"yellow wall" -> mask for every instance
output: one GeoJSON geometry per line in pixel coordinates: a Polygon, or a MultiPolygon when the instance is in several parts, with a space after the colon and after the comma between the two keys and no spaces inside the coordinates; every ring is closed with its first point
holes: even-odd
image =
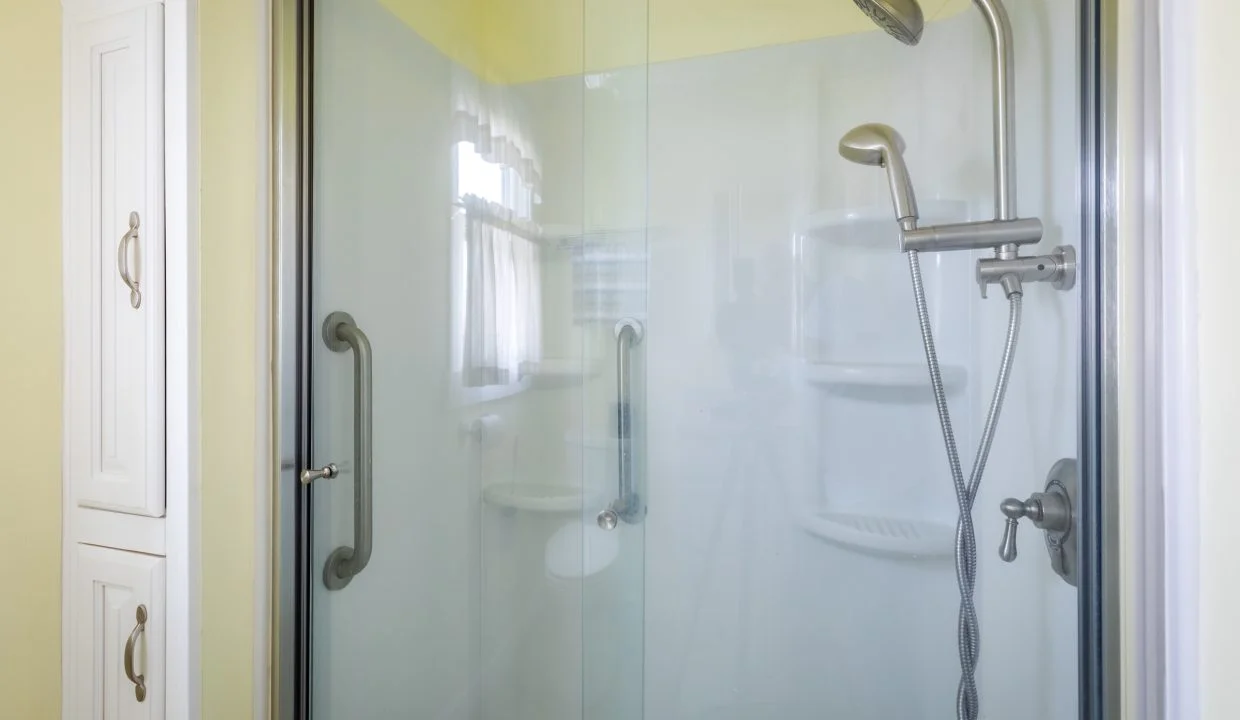
{"type": "MultiPolygon", "coordinates": [[[[1240,718],[1240,695],[1235,691],[1240,671],[1240,565],[1235,551],[1240,542],[1240,523],[1236,523],[1235,508],[1240,506],[1240,482],[1236,482],[1240,458],[1240,444],[1236,440],[1240,422],[1240,387],[1235,372],[1240,359],[1240,323],[1236,322],[1234,268],[1240,261],[1240,246],[1235,241],[1235,167],[1240,161],[1240,147],[1230,140],[1240,108],[1240,89],[1233,72],[1240,60],[1234,29],[1240,21],[1240,5],[1230,0],[1203,0],[1181,26],[1194,38],[1190,53],[1196,84],[1188,93],[1193,105],[1189,131],[1193,133],[1196,156],[1188,159],[1189,177],[1195,185],[1195,250],[1198,266],[1197,298],[1198,376],[1200,427],[1199,523],[1200,541],[1199,676],[1201,717],[1206,720],[1240,718]]],[[[1185,534],[1198,528],[1175,528],[1185,534]]]]}
{"type": "Polygon", "coordinates": [[[21,582],[0,592],[0,716],[32,720],[60,718],[61,389],[61,268],[60,3],[48,0],[0,0],[0,98],[6,104],[0,114],[0,216],[3,220],[3,279],[0,283],[0,306],[9,315],[9,330],[0,334],[0,496],[0,548],[6,548],[6,576],[21,582]]]}
{"type": "Polygon", "coordinates": [[[260,241],[258,227],[260,113],[259,98],[259,13],[263,3],[256,0],[210,0],[199,3],[201,102],[200,150],[201,184],[200,224],[202,423],[201,435],[202,631],[202,716],[204,720],[241,720],[252,717],[254,693],[255,473],[257,448],[256,261],[260,241]]]}
{"type": "MultiPolygon", "coordinates": [[[[437,48],[490,82],[515,83],[642,64],[646,62],[659,62],[876,30],[851,0],[452,0],[379,0],[385,7],[437,48]]],[[[969,0],[922,0],[927,21],[945,18],[969,6],[969,0]]]]}
{"type": "Polygon", "coordinates": [[[448,2],[441,0],[377,0],[410,27],[424,32],[422,37],[446,55],[479,72],[486,63],[477,40],[478,30],[482,21],[481,7],[483,0],[455,0],[448,2]]]}

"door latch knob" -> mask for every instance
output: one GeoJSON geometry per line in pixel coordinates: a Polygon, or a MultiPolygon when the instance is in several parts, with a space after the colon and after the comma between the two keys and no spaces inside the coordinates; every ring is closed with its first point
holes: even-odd
{"type": "Polygon", "coordinates": [[[615,530],[618,525],[620,517],[618,513],[614,509],[608,508],[598,514],[596,520],[599,527],[606,531],[610,531],[615,530]]]}
{"type": "Polygon", "coordinates": [[[331,479],[337,477],[339,473],[338,467],[333,462],[320,469],[307,469],[302,471],[300,475],[300,480],[303,485],[308,485],[316,480],[323,479],[331,479]]]}

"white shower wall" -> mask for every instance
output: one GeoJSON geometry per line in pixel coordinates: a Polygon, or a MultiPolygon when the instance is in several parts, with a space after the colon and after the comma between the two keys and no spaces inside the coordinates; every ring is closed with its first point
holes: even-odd
{"type": "MultiPolygon", "coordinates": [[[[973,220],[991,214],[989,40],[973,12],[930,25],[917,49],[872,33],[542,81],[510,88],[523,106],[543,159],[544,187],[535,218],[571,245],[614,243],[647,257],[622,279],[645,288],[628,310],[647,326],[637,363],[638,454],[650,507],[643,526],[621,527],[619,559],[583,581],[550,578],[544,563],[548,540],[566,524],[589,527],[599,506],[566,516],[500,509],[480,502],[483,484],[516,477],[610,489],[614,484],[614,339],[610,322],[578,323],[571,252],[543,249],[544,353],[593,370],[584,383],[470,404],[452,396],[450,374],[451,62],[374,2],[319,1],[317,127],[326,149],[316,156],[316,323],[331,310],[351,311],[375,345],[375,554],[370,567],[339,594],[316,589],[315,701],[323,717],[502,719],[940,720],[952,716],[956,687],[956,587],[951,561],[881,557],[827,543],[807,532],[802,519],[824,507],[954,522],[955,501],[928,389],[923,399],[830,391],[803,381],[810,337],[862,365],[881,346],[884,361],[923,363],[903,255],[877,224],[875,247],[836,248],[810,238],[812,265],[794,254],[808,218],[825,210],[889,212],[883,172],[846,163],[834,152],[837,138],[856,123],[882,121],[901,130],[920,200],[929,209],[961,206],[973,220]],[[480,416],[497,416],[500,434],[483,446],[465,430],[480,416]]],[[[1076,715],[1076,595],[1050,571],[1039,537],[1026,526],[1016,564],[999,562],[1000,498],[1038,492],[1053,461],[1076,454],[1077,295],[1031,285],[1012,386],[977,505],[982,717],[1026,720],[1076,715]]],[[[1018,52],[1018,160],[1021,215],[1041,217],[1049,230],[1042,249],[1078,241],[1076,8],[1069,0],[1030,0],[1011,7],[1018,52]]],[[[965,255],[925,257],[933,319],[945,361],[967,368],[967,383],[952,399],[962,456],[970,460],[1002,349],[1007,307],[1002,298],[980,299],[965,255]]],[[[351,448],[349,358],[316,349],[316,459],[346,458],[351,448]]],[[[316,492],[316,532],[327,550],[351,538],[351,485],[347,478],[316,492]]]]}
{"type": "MultiPolygon", "coordinates": [[[[908,142],[907,158],[924,207],[965,204],[969,220],[992,214],[989,37],[975,13],[930,25],[919,48],[907,48],[877,33],[672,62],[596,75],[585,92],[584,213],[606,228],[645,223],[649,256],[644,418],[650,513],[645,525],[644,704],[645,718],[944,718],[953,714],[956,686],[956,583],[950,560],[892,560],[828,544],[806,533],[797,519],[814,499],[862,513],[955,522],[956,504],[930,394],[913,403],[829,393],[800,381],[805,336],[795,290],[809,269],[797,266],[793,239],[811,214],[830,209],[890,213],[884,173],[840,160],[835,142],[852,125],[876,121],[894,125],[908,142]],[[641,157],[628,174],[592,158],[641,157]]],[[[1016,564],[999,561],[1000,499],[1040,491],[1053,462],[1076,454],[1078,296],[1033,284],[1025,295],[1025,320],[1011,388],[976,508],[982,648],[979,672],[984,717],[1037,720],[1077,714],[1076,593],[1051,572],[1040,534],[1025,527],[1016,564]]],[[[1076,5],[1066,0],[1013,4],[1017,49],[1019,207],[1023,216],[1041,216],[1048,230],[1039,252],[1079,238],[1076,5]]],[[[951,398],[962,457],[971,461],[1002,351],[1008,304],[1000,297],[981,300],[966,254],[924,257],[936,331],[944,360],[967,368],[966,391],[951,398]]],[[[906,268],[892,222],[874,250],[819,274],[848,288],[816,288],[832,299],[817,321],[854,334],[831,339],[853,362],[862,363],[875,344],[905,348],[905,363],[923,364],[906,268]],[[858,274],[886,262],[881,274],[858,274]]],[[[606,416],[606,386],[586,396],[597,424],[606,416]]],[[[607,353],[606,332],[584,342],[588,352],[607,353]]]]}

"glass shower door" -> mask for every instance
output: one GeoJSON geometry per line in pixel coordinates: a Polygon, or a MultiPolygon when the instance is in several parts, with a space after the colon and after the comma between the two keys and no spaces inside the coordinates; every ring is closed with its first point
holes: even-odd
{"type": "Polygon", "coordinates": [[[312,453],[310,579],[310,711],[315,719],[538,720],[630,720],[641,717],[643,697],[644,458],[643,454],[645,253],[644,72],[587,75],[590,36],[633,32],[644,64],[645,4],[591,0],[541,6],[496,4],[484,19],[457,0],[417,3],[394,0],[312,0],[312,55],[309,339],[312,453]],[[493,32],[502,26],[546,53],[517,60],[493,32]]]}
{"type": "Polygon", "coordinates": [[[311,716],[319,719],[468,717],[478,697],[481,536],[478,512],[478,471],[453,404],[451,356],[452,290],[451,196],[453,180],[450,110],[451,64],[379,3],[320,0],[313,3],[312,272],[310,311],[312,457],[316,467],[337,466],[339,476],[312,481],[311,619],[311,716]],[[364,569],[356,564],[356,548],[370,543],[374,548],[364,569]],[[369,354],[358,353],[360,336],[368,338],[369,354]],[[342,311],[352,318],[344,326],[334,324],[342,311]],[[340,342],[346,328],[354,340],[340,342]]]}
{"type": "MultiPolygon", "coordinates": [[[[938,3],[916,49],[894,42],[850,3],[677,0],[306,0],[313,11],[310,318],[311,420],[310,696],[314,718],[454,720],[939,720],[954,716],[961,665],[955,541],[959,509],[931,388],[910,279],[884,172],[840,158],[837,143],[853,126],[880,120],[901,132],[925,227],[992,217],[989,39],[969,1],[938,3]]],[[[1078,294],[1029,282],[1015,370],[975,508],[980,717],[1033,720],[1077,715],[1078,593],[1052,570],[1040,531],[1022,530],[1016,562],[1001,560],[1002,501],[1043,491],[1051,466],[1076,454],[1078,294]]],[[[1027,0],[1010,9],[1018,60],[1020,213],[1046,226],[1039,257],[1058,245],[1079,245],[1076,0],[1027,0]]],[[[1005,338],[1007,307],[997,287],[982,301],[973,273],[988,250],[922,254],[922,275],[948,403],[966,464],[980,441],[1005,338]]]]}
{"type": "Polygon", "coordinates": [[[574,240],[573,296],[571,301],[584,359],[596,375],[585,384],[582,400],[583,447],[604,448],[598,466],[582,468],[584,482],[604,488],[604,504],[587,508],[582,520],[588,535],[604,546],[616,544],[615,559],[604,564],[597,554],[583,581],[582,676],[584,693],[581,720],[640,720],[645,717],[647,528],[650,514],[663,512],[650,504],[653,478],[649,471],[649,413],[654,406],[647,392],[649,346],[648,279],[650,240],[648,221],[648,42],[649,12],[646,0],[586,0],[583,5],[583,70],[581,78],[582,150],[581,237],[574,240]]]}

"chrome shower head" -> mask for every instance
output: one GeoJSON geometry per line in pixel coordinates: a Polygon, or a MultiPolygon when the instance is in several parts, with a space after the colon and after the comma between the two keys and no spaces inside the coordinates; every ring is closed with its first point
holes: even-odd
{"type": "Polygon", "coordinates": [[[914,46],[920,41],[924,27],[924,15],[917,0],[854,0],[855,4],[876,24],[893,37],[907,45],[914,46]]]}
{"type": "Polygon", "coordinates": [[[904,140],[895,129],[883,124],[871,123],[856,127],[846,133],[839,142],[839,154],[846,159],[859,164],[882,167],[886,168],[897,221],[903,224],[910,221],[914,226],[918,218],[918,211],[911,179],[902,155],[905,148],[904,140]]]}

